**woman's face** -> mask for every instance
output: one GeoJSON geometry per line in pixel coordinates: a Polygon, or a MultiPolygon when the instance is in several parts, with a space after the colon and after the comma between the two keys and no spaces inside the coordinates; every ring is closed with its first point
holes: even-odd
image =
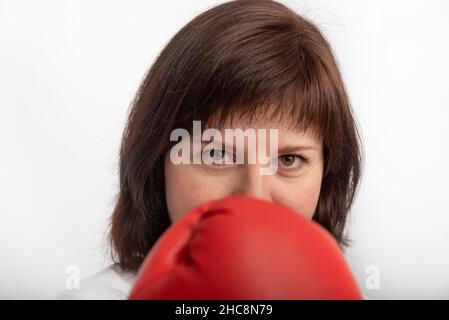
{"type": "MultiPolygon", "coordinates": [[[[205,202],[236,194],[250,196],[289,207],[304,217],[311,219],[316,208],[320,192],[323,169],[322,143],[315,140],[309,132],[297,132],[282,126],[280,122],[268,122],[253,121],[250,126],[235,121],[232,125],[226,124],[222,127],[229,129],[266,129],[268,133],[270,128],[278,129],[278,165],[277,172],[273,175],[261,175],[259,169],[266,166],[257,159],[256,163],[249,164],[247,160],[248,144],[244,144],[245,160],[244,164],[187,164],[174,164],[171,160],[168,152],[165,159],[165,181],[167,208],[172,223],[191,210],[205,202]],[[301,160],[302,156],[308,160],[301,160]]],[[[214,154],[214,159],[231,156],[215,149],[214,154]]],[[[206,147],[211,141],[203,142],[202,148],[206,147]]],[[[220,130],[224,139],[224,130],[220,130]]],[[[270,139],[267,134],[267,144],[270,139]]]]}

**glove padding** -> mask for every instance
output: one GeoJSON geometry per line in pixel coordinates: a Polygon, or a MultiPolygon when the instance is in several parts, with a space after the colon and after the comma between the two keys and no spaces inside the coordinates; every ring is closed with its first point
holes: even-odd
{"type": "Polygon", "coordinates": [[[207,300],[224,299],[362,299],[362,295],[335,239],[321,226],[304,218],[289,208],[260,200],[242,196],[232,196],[227,198],[206,203],[189,212],[167,230],[156,243],[141,266],[134,286],[129,299],[202,299],[207,300]]]}

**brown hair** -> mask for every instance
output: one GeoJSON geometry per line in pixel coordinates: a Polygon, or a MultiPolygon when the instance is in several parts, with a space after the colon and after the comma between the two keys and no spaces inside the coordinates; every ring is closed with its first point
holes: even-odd
{"type": "Polygon", "coordinates": [[[120,150],[119,174],[120,188],[111,220],[110,238],[113,258],[125,270],[136,271],[153,245],[170,224],[165,198],[164,167],[165,154],[177,142],[170,142],[170,132],[177,127],[192,130],[193,119],[209,123],[213,115],[221,114],[219,124],[229,117],[237,116],[252,119],[256,115],[280,115],[298,129],[311,129],[323,143],[324,171],[320,195],[313,219],[326,228],[344,248],[348,243],[344,229],[360,176],[361,154],[359,146],[359,136],[342,79],[331,48],[316,26],[284,5],[273,1],[240,0],[223,3],[204,12],[187,24],[169,41],[145,76],[132,103],[120,150]]]}

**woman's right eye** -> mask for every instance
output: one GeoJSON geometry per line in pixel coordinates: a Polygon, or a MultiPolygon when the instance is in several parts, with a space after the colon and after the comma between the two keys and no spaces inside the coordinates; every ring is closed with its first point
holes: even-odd
{"type": "Polygon", "coordinates": [[[212,149],[207,149],[203,151],[203,159],[210,159],[213,163],[211,164],[216,165],[221,165],[232,164],[234,159],[232,154],[230,154],[224,150],[217,148],[210,148],[212,149]]]}

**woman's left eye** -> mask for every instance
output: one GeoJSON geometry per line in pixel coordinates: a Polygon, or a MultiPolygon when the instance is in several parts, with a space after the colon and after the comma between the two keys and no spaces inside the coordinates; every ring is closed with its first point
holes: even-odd
{"type": "Polygon", "coordinates": [[[295,170],[301,167],[302,163],[306,161],[307,161],[305,157],[298,155],[289,154],[287,155],[280,156],[280,161],[279,161],[282,167],[287,168],[287,170],[295,170]]]}

